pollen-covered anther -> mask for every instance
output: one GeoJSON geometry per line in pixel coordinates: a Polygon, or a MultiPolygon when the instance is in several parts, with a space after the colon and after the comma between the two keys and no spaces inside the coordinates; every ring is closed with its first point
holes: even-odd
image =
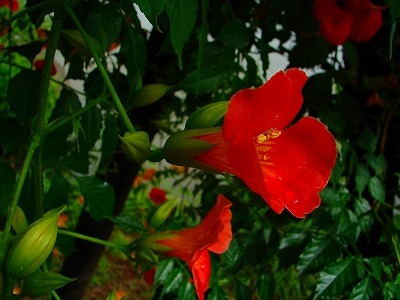
{"type": "Polygon", "coordinates": [[[257,136],[255,139],[258,144],[262,144],[263,143],[269,139],[272,138],[277,138],[281,133],[281,131],[280,130],[270,129],[257,136]]]}

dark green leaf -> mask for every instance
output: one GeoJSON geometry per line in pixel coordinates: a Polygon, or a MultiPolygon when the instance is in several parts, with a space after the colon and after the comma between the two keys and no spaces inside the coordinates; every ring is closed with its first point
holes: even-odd
{"type": "Polygon", "coordinates": [[[89,170],[89,154],[87,151],[83,151],[79,152],[78,149],[74,149],[66,158],[62,163],[62,165],[81,174],[88,174],[89,170]]]}
{"type": "Polygon", "coordinates": [[[273,299],[275,286],[276,286],[273,274],[269,273],[263,273],[258,275],[257,280],[257,284],[259,299],[268,300],[269,300],[273,299]]]}
{"type": "Polygon", "coordinates": [[[70,149],[70,145],[67,141],[68,136],[72,133],[72,127],[70,122],[59,127],[55,130],[47,134],[43,145],[42,154],[44,160],[59,160],[62,156],[66,156],[70,149]]]}
{"type": "Polygon", "coordinates": [[[229,48],[236,49],[242,49],[249,45],[251,36],[248,29],[243,21],[239,19],[234,19],[226,24],[217,38],[225,46],[229,48]]]}
{"type": "Polygon", "coordinates": [[[0,145],[3,149],[3,154],[6,155],[19,148],[27,139],[29,135],[24,128],[16,119],[10,117],[5,119],[0,120],[0,145]]]}
{"type": "Polygon", "coordinates": [[[28,70],[24,69],[13,77],[9,82],[7,93],[7,100],[10,105],[10,110],[15,114],[17,119],[23,123],[27,122],[31,118],[36,114],[38,103],[38,99],[40,83],[40,72],[36,71],[28,70]]]}
{"type": "Polygon", "coordinates": [[[161,295],[161,299],[164,295],[168,294],[177,293],[179,290],[180,285],[182,281],[183,275],[181,270],[179,269],[175,269],[170,272],[169,272],[167,277],[164,282],[163,289],[161,295]]]}
{"type": "Polygon", "coordinates": [[[385,200],[385,190],[382,181],[376,176],[374,176],[370,178],[368,182],[368,189],[371,194],[376,200],[380,202],[384,202],[385,200]]]}
{"type": "Polygon", "coordinates": [[[53,121],[57,119],[62,117],[71,116],[71,109],[73,113],[77,112],[82,106],[77,94],[70,90],[66,88],[64,88],[61,92],[61,93],[52,112],[50,119],[50,121],[53,121]]]}
{"type": "Polygon", "coordinates": [[[319,270],[339,258],[341,254],[340,247],[334,239],[324,236],[325,237],[315,238],[309,243],[304,251],[300,256],[300,259],[296,269],[300,270],[299,275],[305,273],[313,273],[319,270]]]}
{"type": "Polygon", "coordinates": [[[175,52],[178,56],[178,60],[179,68],[182,69],[182,52],[184,44],[189,38],[190,34],[194,27],[196,20],[197,11],[198,7],[198,0],[172,0],[167,3],[167,8],[166,10],[170,21],[171,41],[175,52]]]}
{"type": "Polygon", "coordinates": [[[368,169],[364,164],[360,163],[359,162],[356,166],[356,172],[355,177],[356,185],[356,189],[358,193],[359,197],[360,197],[366,186],[370,177],[370,174],[368,169]]]}
{"type": "Polygon", "coordinates": [[[0,163],[0,179],[1,177],[0,184],[0,214],[2,215],[6,215],[8,208],[9,203],[11,198],[13,194],[15,181],[15,174],[14,170],[10,167],[2,163],[0,163]]]}
{"type": "Polygon", "coordinates": [[[290,67],[294,67],[311,68],[316,66],[325,62],[331,50],[330,45],[324,39],[317,37],[304,37],[296,40],[296,45],[289,53],[290,67]]]}
{"type": "Polygon", "coordinates": [[[348,40],[343,44],[343,53],[345,61],[350,67],[356,69],[358,66],[358,54],[357,49],[354,44],[350,39],[346,39],[348,40]]]}
{"type": "Polygon", "coordinates": [[[337,221],[336,230],[336,234],[344,239],[344,242],[349,243],[354,246],[360,233],[360,229],[358,225],[358,219],[356,215],[350,210],[346,208],[343,208],[341,213],[337,221]]]}
{"type": "Polygon", "coordinates": [[[158,284],[162,283],[167,279],[168,275],[173,269],[174,265],[173,260],[169,259],[171,260],[167,260],[163,261],[157,266],[154,279],[154,283],[153,286],[155,286],[158,284]]]}
{"type": "Polygon", "coordinates": [[[167,2],[167,0],[135,0],[140,9],[144,14],[155,29],[161,32],[161,30],[158,25],[157,22],[157,17],[164,9],[164,7],[167,2]]]}
{"type": "Polygon", "coordinates": [[[251,300],[252,298],[252,293],[250,289],[239,280],[237,280],[236,283],[236,298],[234,299],[241,300],[251,300]]]}
{"type": "Polygon", "coordinates": [[[400,299],[400,274],[397,274],[396,278],[394,282],[386,282],[382,295],[384,296],[384,300],[400,299]]]}
{"type": "Polygon", "coordinates": [[[128,22],[123,22],[123,28],[120,53],[125,60],[128,74],[128,82],[132,82],[139,73],[143,75],[145,71],[146,59],[146,42],[143,36],[142,31],[137,28],[131,26],[128,22]]]}
{"type": "Polygon", "coordinates": [[[59,207],[67,202],[70,189],[70,185],[69,183],[60,172],[56,172],[52,177],[49,189],[44,196],[43,211],[47,211],[54,208],[59,207]]]}
{"type": "Polygon", "coordinates": [[[352,258],[346,258],[345,260],[338,262],[328,266],[321,271],[318,281],[317,280],[316,292],[313,299],[335,299],[342,295],[345,290],[353,287],[357,282],[360,275],[355,262],[352,258]]]}
{"type": "Polygon", "coordinates": [[[226,300],[228,299],[225,293],[222,288],[221,289],[218,285],[214,285],[210,293],[207,298],[207,300],[226,300]]]}
{"type": "Polygon", "coordinates": [[[8,47],[6,49],[11,52],[15,52],[25,57],[32,63],[34,59],[37,55],[42,50],[43,46],[43,42],[39,41],[35,41],[30,43],[18,46],[14,46],[8,47]]]}
{"type": "Polygon", "coordinates": [[[286,268],[294,264],[298,261],[300,255],[310,240],[310,236],[306,232],[298,230],[294,230],[289,232],[283,237],[279,246],[279,250],[278,254],[279,260],[279,267],[286,268]]]}
{"type": "Polygon", "coordinates": [[[371,275],[368,275],[354,287],[349,297],[349,300],[366,300],[381,299],[381,290],[371,275]]]}
{"type": "Polygon", "coordinates": [[[269,67],[269,52],[271,51],[271,47],[269,46],[261,40],[259,40],[257,45],[259,49],[260,57],[260,58],[262,62],[262,69],[264,77],[266,77],[266,73],[269,67]]]}
{"type": "Polygon", "coordinates": [[[198,71],[199,70],[195,70],[191,72],[180,82],[179,87],[185,91],[191,93],[204,93],[216,90],[219,85],[220,85],[225,74],[224,70],[206,68],[202,68],[199,76],[198,71]]]}
{"type": "Polygon", "coordinates": [[[248,236],[245,247],[245,255],[248,262],[255,265],[259,264],[265,257],[268,250],[264,235],[262,229],[258,230],[254,229],[248,234],[248,236]]]}
{"type": "Polygon", "coordinates": [[[85,200],[85,205],[91,216],[94,220],[99,221],[103,220],[104,216],[112,214],[115,198],[114,190],[111,185],[103,181],[96,177],[92,177],[90,176],[86,177],[82,176],[75,176],[81,190],[81,192],[85,200]]]}
{"type": "Polygon", "coordinates": [[[199,50],[198,54],[197,67],[199,71],[198,74],[200,74],[203,66],[205,49],[206,49],[207,39],[207,38],[209,31],[209,25],[207,21],[207,11],[209,7],[209,0],[202,0],[201,3],[202,19],[202,23],[200,27],[198,28],[197,33],[197,38],[199,42],[199,50]]]}
{"type": "Polygon", "coordinates": [[[35,200],[34,202],[35,188],[35,184],[33,176],[33,172],[32,167],[30,167],[27,173],[24,181],[23,186],[18,203],[18,206],[20,206],[24,212],[28,220],[32,220],[36,217],[35,212],[36,214],[35,200]]]}
{"type": "Polygon", "coordinates": [[[382,155],[376,156],[376,155],[372,153],[368,153],[364,155],[363,158],[367,163],[367,165],[371,167],[375,172],[376,173],[374,174],[383,179],[383,177],[386,171],[387,167],[387,165],[385,157],[382,155]]]}
{"type": "Polygon", "coordinates": [[[223,254],[224,260],[225,260],[228,267],[233,270],[238,270],[244,258],[244,255],[239,245],[235,239],[233,239],[230,244],[229,249],[225,252],[223,254]]]}
{"type": "Polygon", "coordinates": [[[107,115],[105,119],[105,128],[102,135],[102,146],[101,150],[102,154],[102,160],[106,160],[111,157],[115,150],[116,150],[118,143],[118,132],[119,132],[117,119],[112,113],[108,112],[107,111],[107,115]]]}
{"type": "Polygon", "coordinates": [[[178,296],[179,299],[192,300],[196,300],[197,298],[193,285],[189,280],[185,280],[180,286],[178,296]]]}
{"type": "Polygon", "coordinates": [[[354,212],[357,217],[358,217],[358,226],[360,227],[361,231],[368,235],[369,233],[374,220],[372,215],[371,212],[371,207],[369,203],[366,199],[362,198],[356,198],[354,204],[354,212]]]}
{"type": "Polygon", "coordinates": [[[375,257],[365,258],[364,260],[368,265],[372,271],[372,275],[373,274],[375,278],[381,278],[383,261],[384,260],[383,258],[378,256],[373,256],[375,257]]]}
{"type": "Polygon", "coordinates": [[[112,2],[109,2],[105,4],[100,6],[97,10],[92,12],[88,17],[85,24],[85,28],[88,34],[94,37],[98,41],[102,47],[103,51],[107,50],[110,46],[112,42],[116,41],[116,40],[120,34],[122,27],[122,16],[118,7],[112,2]]]}
{"type": "Polygon", "coordinates": [[[99,138],[100,134],[102,118],[100,110],[98,107],[93,107],[84,113],[83,113],[80,121],[81,123],[84,134],[80,134],[78,139],[80,151],[82,152],[86,152],[92,149],[95,143],[99,138]]]}
{"type": "Polygon", "coordinates": [[[377,139],[370,127],[366,127],[364,131],[359,136],[355,144],[356,144],[362,148],[363,149],[371,153],[372,153],[375,151],[377,142],[377,139]]]}
{"type": "Polygon", "coordinates": [[[112,217],[107,216],[107,218],[111,220],[115,224],[121,228],[128,233],[138,232],[142,232],[146,229],[145,228],[141,221],[137,220],[134,216],[128,215],[120,215],[122,216],[112,217]]]}

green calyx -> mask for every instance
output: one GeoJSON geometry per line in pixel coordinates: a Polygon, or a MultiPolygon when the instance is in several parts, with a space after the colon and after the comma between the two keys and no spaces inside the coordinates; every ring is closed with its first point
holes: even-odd
{"type": "Polygon", "coordinates": [[[70,278],[63,276],[59,274],[47,272],[34,272],[26,277],[23,282],[22,293],[27,296],[31,298],[37,298],[48,293],[65,285],[70,282],[76,280],[76,278],[70,278]]]}
{"type": "Polygon", "coordinates": [[[28,226],[28,223],[25,215],[22,209],[18,206],[17,205],[16,209],[12,222],[12,226],[16,233],[19,234],[23,232],[28,226]]]}
{"type": "Polygon", "coordinates": [[[135,248],[137,251],[141,251],[144,249],[148,249],[157,254],[161,254],[172,251],[173,249],[167,246],[161,244],[158,242],[172,238],[178,235],[175,234],[170,232],[157,232],[159,233],[150,234],[143,236],[139,238],[135,241],[135,248]]]}
{"type": "Polygon", "coordinates": [[[172,164],[197,168],[212,173],[219,173],[219,171],[194,159],[197,156],[207,152],[216,145],[203,140],[197,137],[221,132],[221,127],[214,127],[216,128],[190,129],[181,131],[170,136],[166,142],[162,150],[162,154],[166,161],[172,164]]]}
{"type": "Polygon", "coordinates": [[[126,155],[131,158],[138,163],[142,161],[145,156],[150,153],[150,141],[149,137],[147,133],[143,131],[139,131],[135,132],[126,132],[123,137],[119,136],[122,143],[122,149],[126,155]]]}
{"type": "Polygon", "coordinates": [[[198,109],[191,114],[186,122],[185,126],[185,130],[188,129],[193,129],[210,128],[219,122],[226,113],[229,101],[221,101],[206,105],[198,109]]]}
{"type": "Polygon", "coordinates": [[[19,279],[23,279],[38,269],[40,266],[46,259],[53,249],[57,235],[57,222],[59,216],[63,210],[63,208],[55,212],[39,219],[30,225],[22,232],[18,238],[12,245],[8,253],[5,269],[6,273],[15,280],[19,279]]]}

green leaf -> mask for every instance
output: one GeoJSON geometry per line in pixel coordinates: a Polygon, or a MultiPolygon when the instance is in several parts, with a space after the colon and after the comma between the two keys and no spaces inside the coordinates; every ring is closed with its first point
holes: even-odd
{"type": "Polygon", "coordinates": [[[80,121],[85,135],[79,135],[78,141],[80,150],[82,152],[87,152],[92,149],[96,141],[99,139],[102,122],[102,116],[99,107],[93,107],[83,113],[80,121]]]}
{"type": "Polygon", "coordinates": [[[197,298],[193,285],[189,280],[185,280],[180,286],[178,294],[178,298],[180,299],[191,300],[196,300],[197,298]]]}
{"type": "Polygon", "coordinates": [[[384,259],[384,258],[377,256],[373,256],[375,257],[365,258],[364,259],[364,260],[368,265],[372,271],[372,275],[376,278],[381,278],[382,272],[382,267],[384,259]]]}
{"type": "Polygon", "coordinates": [[[359,58],[358,57],[358,53],[357,49],[354,44],[350,39],[347,39],[345,43],[343,45],[343,53],[346,63],[348,63],[351,68],[357,69],[358,65],[359,61],[358,63],[359,58]]]}
{"type": "Polygon", "coordinates": [[[190,34],[194,27],[196,20],[197,11],[198,7],[198,0],[172,0],[167,3],[167,8],[166,10],[170,21],[171,41],[175,52],[178,56],[178,60],[179,68],[182,69],[182,52],[184,44],[189,38],[190,34]]]}
{"type": "Polygon", "coordinates": [[[279,246],[279,250],[278,254],[279,260],[279,266],[283,268],[287,268],[293,264],[297,263],[300,255],[310,240],[310,236],[306,232],[298,230],[294,230],[289,232],[283,237],[279,246]]]}
{"type": "Polygon", "coordinates": [[[199,70],[195,70],[186,75],[184,79],[179,83],[179,88],[189,93],[205,93],[209,92],[214,91],[218,88],[222,81],[226,72],[222,69],[202,68],[199,76],[199,70]]]}
{"type": "Polygon", "coordinates": [[[167,278],[169,273],[173,270],[174,264],[173,260],[169,259],[169,260],[162,261],[157,267],[156,269],[153,286],[155,286],[159,284],[164,282],[167,278]]]}
{"type": "Polygon", "coordinates": [[[248,46],[250,42],[250,38],[251,38],[249,30],[243,21],[239,19],[233,19],[225,25],[221,32],[218,36],[217,39],[225,46],[232,49],[242,49],[248,46]]]}
{"type": "Polygon", "coordinates": [[[221,289],[218,285],[214,285],[210,293],[207,298],[207,300],[226,300],[228,299],[225,293],[222,288],[221,289]]]}
{"type": "Polygon", "coordinates": [[[202,22],[201,26],[198,28],[197,33],[197,38],[199,42],[199,48],[197,64],[198,71],[198,75],[200,76],[202,67],[203,67],[205,48],[206,49],[208,33],[209,33],[209,25],[207,21],[207,11],[209,7],[209,0],[201,0],[202,22]]]}
{"type": "Polygon", "coordinates": [[[366,126],[365,129],[359,136],[355,143],[355,144],[359,146],[363,149],[369,152],[369,153],[373,153],[375,151],[377,143],[377,138],[373,132],[370,127],[366,126]]]}
{"type": "Polygon", "coordinates": [[[360,275],[355,262],[352,258],[346,258],[345,260],[332,264],[323,269],[320,274],[316,287],[316,292],[313,299],[315,300],[320,299],[335,299],[342,295],[345,290],[351,288],[357,282],[360,275]]]}
{"type": "Polygon", "coordinates": [[[250,289],[239,280],[237,280],[236,283],[236,298],[234,299],[241,300],[251,300],[252,298],[252,293],[250,289]]]}
{"type": "Polygon", "coordinates": [[[318,37],[302,37],[301,35],[296,39],[296,43],[297,43],[291,51],[289,51],[289,59],[290,63],[289,67],[310,68],[314,67],[325,62],[331,50],[329,43],[323,39],[318,37]]]}
{"type": "Polygon", "coordinates": [[[113,154],[117,147],[119,139],[118,136],[119,129],[118,128],[118,121],[115,115],[111,113],[108,110],[105,120],[105,127],[101,137],[102,141],[102,145],[101,150],[102,155],[101,157],[103,161],[109,159],[113,154]]]}
{"type": "Polygon", "coordinates": [[[175,269],[170,272],[169,272],[167,277],[164,282],[163,289],[160,298],[167,294],[171,294],[179,291],[179,287],[182,281],[183,275],[181,270],[179,269],[175,269]]]}
{"type": "Polygon", "coordinates": [[[8,117],[8,118],[0,120],[0,145],[3,149],[3,155],[6,155],[17,149],[27,140],[29,135],[21,124],[14,118],[8,117]]]}
{"type": "Polygon", "coordinates": [[[239,245],[235,239],[234,238],[231,242],[229,247],[227,251],[223,253],[223,256],[226,263],[228,267],[229,268],[233,270],[238,270],[243,261],[244,257],[244,254],[239,245]]]}
{"type": "Polygon", "coordinates": [[[144,75],[145,71],[146,59],[146,42],[143,36],[142,31],[137,28],[133,27],[128,22],[124,22],[123,27],[121,45],[120,52],[121,56],[125,59],[125,65],[127,69],[128,82],[133,82],[138,74],[144,75]]]}
{"type": "Polygon", "coordinates": [[[371,207],[369,203],[366,199],[362,198],[356,198],[354,202],[354,212],[355,214],[358,218],[358,225],[362,232],[364,232],[368,236],[372,225],[374,221],[373,215],[371,213],[371,207]]]}
{"type": "Polygon", "coordinates": [[[90,165],[89,158],[89,153],[86,151],[79,152],[78,149],[74,149],[71,153],[69,153],[65,160],[62,163],[62,165],[81,174],[88,174],[89,172],[89,163],[90,165]]]}
{"type": "Polygon", "coordinates": [[[385,202],[385,190],[382,181],[376,176],[374,176],[370,178],[368,182],[368,189],[371,194],[377,201],[381,202],[385,202]]]}
{"type": "Polygon", "coordinates": [[[381,299],[381,290],[371,275],[368,275],[354,287],[349,297],[349,300],[364,300],[381,299]]]}
{"type": "Polygon", "coordinates": [[[141,221],[137,220],[134,216],[130,215],[120,215],[122,216],[110,217],[112,216],[107,216],[108,220],[109,219],[115,224],[128,233],[138,232],[142,232],[146,229],[145,228],[141,221]]]}
{"type": "Polygon", "coordinates": [[[135,0],[140,9],[149,21],[157,31],[162,32],[157,23],[157,18],[160,13],[164,10],[164,7],[167,2],[167,0],[135,0]]]}
{"type": "Polygon", "coordinates": [[[274,299],[274,291],[276,284],[272,273],[262,273],[257,276],[257,284],[259,299],[268,300],[274,299]]]}
{"type": "Polygon", "coordinates": [[[115,198],[114,188],[108,183],[103,181],[96,177],[86,176],[75,176],[81,190],[81,192],[85,200],[85,205],[90,215],[94,220],[99,221],[103,220],[104,216],[112,214],[115,198]]]}
{"type": "MultiPolygon", "coordinates": [[[[77,30],[63,30],[60,32],[62,32],[70,44],[76,49],[80,52],[89,57],[92,57],[92,53],[88,47],[80,32],[77,30]]],[[[101,46],[97,40],[93,37],[89,35],[88,36],[89,41],[93,46],[95,51],[100,57],[103,56],[103,51],[101,46]]]]}
{"type": "Polygon", "coordinates": [[[372,153],[368,153],[364,155],[363,158],[367,163],[367,165],[371,167],[375,172],[376,173],[374,174],[383,179],[383,177],[387,169],[387,165],[385,157],[382,155],[376,156],[376,155],[372,153]]]}
{"type": "Polygon", "coordinates": [[[52,177],[49,189],[44,196],[43,211],[47,211],[51,209],[59,207],[67,202],[70,189],[70,185],[68,181],[64,177],[61,172],[56,172],[52,177]]]}
{"type": "Polygon", "coordinates": [[[6,215],[7,213],[9,203],[11,198],[13,194],[15,182],[15,175],[16,177],[14,170],[10,167],[0,162],[0,179],[1,177],[0,184],[0,214],[2,215],[6,215]]]}
{"type": "Polygon", "coordinates": [[[30,43],[22,45],[16,46],[7,47],[5,50],[12,52],[16,52],[25,57],[31,62],[33,62],[34,58],[39,54],[43,47],[43,42],[39,41],[35,41],[30,43]]]}
{"type": "Polygon", "coordinates": [[[368,169],[365,165],[361,163],[357,163],[356,168],[355,180],[356,182],[356,189],[358,193],[359,197],[360,197],[366,186],[369,180],[370,176],[369,170],[368,169]]]}
{"type": "Polygon", "coordinates": [[[157,101],[163,97],[167,91],[168,91],[173,87],[168,85],[156,83],[154,84],[149,84],[142,87],[135,92],[132,96],[132,102],[133,107],[137,108],[147,106],[157,101]]]}
{"type": "Polygon", "coordinates": [[[300,259],[297,265],[297,269],[299,270],[299,274],[309,273],[313,273],[319,270],[339,258],[341,254],[340,248],[335,240],[326,236],[314,238],[307,246],[303,253],[300,255],[300,259]]]}
{"type": "Polygon", "coordinates": [[[39,90],[40,84],[40,72],[36,71],[28,70],[24,69],[13,77],[11,79],[8,84],[7,96],[6,99],[10,105],[10,109],[15,115],[18,120],[23,123],[26,123],[30,118],[34,117],[37,111],[39,90]]]}

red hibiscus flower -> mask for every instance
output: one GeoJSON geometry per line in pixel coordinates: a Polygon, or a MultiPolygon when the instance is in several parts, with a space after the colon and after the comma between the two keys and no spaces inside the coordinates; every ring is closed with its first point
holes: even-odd
{"type": "MultiPolygon", "coordinates": [[[[39,59],[34,62],[34,65],[35,69],[39,70],[43,68],[44,66],[44,61],[43,59],[39,59]]],[[[57,70],[53,62],[52,66],[51,75],[52,76],[57,74],[57,70]]]]}
{"type": "Polygon", "coordinates": [[[374,34],[378,31],[382,23],[382,14],[380,10],[387,8],[373,5],[369,0],[347,0],[343,1],[339,0],[315,0],[313,7],[313,12],[314,18],[320,23],[320,33],[323,38],[334,45],[340,45],[344,43],[348,37],[355,42],[364,42],[372,38],[374,34]]]}
{"type": "Polygon", "coordinates": [[[0,0],[0,7],[7,6],[7,7],[12,9],[11,10],[14,14],[19,8],[19,4],[17,0],[10,0],[12,1],[6,0],[0,0]]]}
{"type": "Polygon", "coordinates": [[[149,194],[149,198],[156,204],[160,204],[166,201],[167,200],[165,194],[167,193],[162,189],[153,187],[150,192],[149,194]]]}
{"type": "Polygon", "coordinates": [[[278,214],[286,207],[295,217],[303,217],[319,206],[320,202],[319,192],[326,186],[336,159],[337,152],[335,140],[323,124],[311,117],[304,117],[294,125],[285,129],[297,114],[303,102],[301,90],[307,79],[306,73],[297,69],[291,69],[284,72],[280,71],[261,87],[254,89],[247,89],[240,91],[233,96],[229,103],[222,128],[213,128],[185,130],[174,135],[166,142],[163,152],[167,161],[176,164],[182,163],[207,170],[230,173],[242,179],[252,191],[259,194],[278,214]],[[194,150],[183,153],[190,157],[182,158],[182,154],[177,152],[184,142],[194,146],[194,150]]]}
{"type": "Polygon", "coordinates": [[[143,237],[138,242],[138,247],[148,248],[159,254],[170,257],[176,257],[185,261],[188,265],[192,272],[197,294],[200,300],[204,300],[204,293],[208,288],[211,270],[210,258],[207,250],[220,254],[226,251],[229,247],[232,237],[231,225],[230,223],[232,215],[230,210],[231,202],[222,195],[218,195],[217,203],[197,227],[174,231],[163,232],[157,233],[143,237]]]}

